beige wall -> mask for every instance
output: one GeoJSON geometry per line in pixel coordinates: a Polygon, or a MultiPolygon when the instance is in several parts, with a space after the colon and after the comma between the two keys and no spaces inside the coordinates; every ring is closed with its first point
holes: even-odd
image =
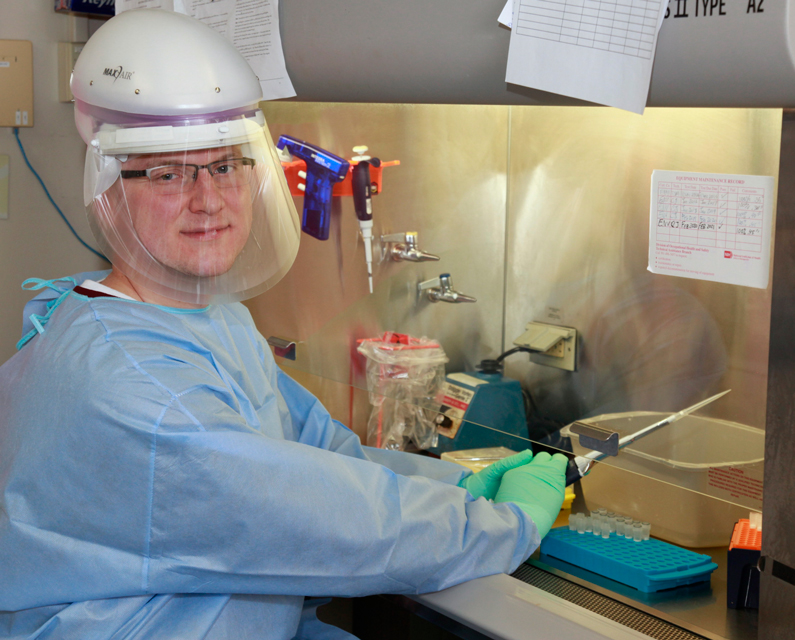
{"type": "MultiPolygon", "coordinates": [[[[57,42],[71,40],[74,29],[79,37],[87,32],[87,19],[75,20],[66,15],[55,13],[50,1],[4,0],[0,6],[0,39],[32,40],[33,47],[35,127],[20,130],[20,136],[30,161],[71,223],[85,240],[93,245],[93,239],[87,225],[82,200],[84,146],[74,127],[72,105],[58,103],[57,66],[57,42]]],[[[23,305],[32,295],[19,289],[21,282],[28,277],[52,278],[78,272],[102,268],[102,262],[77,242],[47,199],[37,181],[24,164],[11,129],[0,129],[0,154],[10,155],[9,217],[0,222],[0,363],[16,353],[15,345],[20,336],[23,305]]]]}

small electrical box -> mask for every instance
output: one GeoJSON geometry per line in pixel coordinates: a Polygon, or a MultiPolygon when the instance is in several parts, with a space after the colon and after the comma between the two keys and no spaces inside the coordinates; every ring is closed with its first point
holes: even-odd
{"type": "Polygon", "coordinates": [[[23,40],[0,40],[0,127],[33,127],[33,81],[32,42],[23,40]]]}

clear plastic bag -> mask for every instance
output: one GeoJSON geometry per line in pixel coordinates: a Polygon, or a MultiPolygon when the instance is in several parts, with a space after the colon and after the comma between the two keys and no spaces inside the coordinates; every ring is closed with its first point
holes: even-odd
{"type": "Polygon", "coordinates": [[[445,375],[444,364],[449,360],[438,343],[425,337],[416,338],[402,334],[388,332],[379,338],[361,340],[357,351],[367,358],[366,372],[369,395],[373,410],[368,421],[367,434],[367,445],[380,448],[402,450],[411,442],[422,450],[436,445],[438,436],[434,420],[439,407],[435,397],[444,382],[445,375]]]}

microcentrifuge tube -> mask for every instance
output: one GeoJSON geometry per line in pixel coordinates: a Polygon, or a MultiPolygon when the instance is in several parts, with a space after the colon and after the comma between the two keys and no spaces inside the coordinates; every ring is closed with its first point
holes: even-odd
{"type": "Polygon", "coordinates": [[[625,519],[619,516],[615,519],[615,523],[616,531],[617,535],[623,537],[624,535],[624,527],[625,519]]]}
{"type": "Polygon", "coordinates": [[[577,519],[575,514],[570,514],[568,518],[568,526],[569,530],[573,531],[576,530],[576,521],[577,519]]]}
{"type": "Polygon", "coordinates": [[[605,522],[604,521],[602,530],[601,535],[603,539],[609,539],[610,535],[610,530],[609,525],[605,522]]]}
{"type": "Polygon", "coordinates": [[[642,525],[643,536],[643,540],[649,540],[650,538],[650,530],[651,526],[649,522],[643,522],[642,525]]]}
{"type": "Polygon", "coordinates": [[[607,509],[605,508],[599,508],[598,511],[599,515],[602,517],[606,516],[607,512],[607,509]]]}
{"type": "Polygon", "coordinates": [[[585,523],[586,519],[584,515],[585,514],[578,514],[577,525],[577,530],[578,534],[584,534],[585,532],[585,523]]]}
{"type": "Polygon", "coordinates": [[[586,532],[590,532],[592,531],[592,527],[593,521],[592,523],[592,518],[588,516],[585,516],[584,521],[585,519],[585,526],[584,531],[586,532]]]}
{"type": "Polygon", "coordinates": [[[642,541],[643,537],[643,529],[642,524],[638,522],[638,523],[633,524],[632,531],[632,536],[633,540],[638,542],[642,541]]]}
{"type": "Polygon", "coordinates": [[[592,531],[593,535],[598,536],[602,535],[601,534],[602,528],[602,521],[597,518],[596,520],[592,522],[592,531]]]}

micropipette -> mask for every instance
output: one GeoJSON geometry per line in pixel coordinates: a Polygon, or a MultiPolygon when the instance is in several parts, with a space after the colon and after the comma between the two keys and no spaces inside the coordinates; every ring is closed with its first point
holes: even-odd
{"type": "MultiPolygon", "coordinates": [[[[659,429],[671,424],[727,394],[731,390],[726,390],[686,408],[636,432],[619,439],[618,448],[621,449],[659,429]]],[[[583,456],[577,456],[569,461],[566,474],[566,486],[570,485],[586,475],[590,470],[593,464],[607,457],[607,454],[596,451],[592,451],[583,456]]]]}
{"type": "MultiPolygon", "coordinates": [[[[352,171],[352,187],[355,211],[358,218],[364,244],[366,262],[368,274],[369,291],[373,294],[372,247],[372,233],[373,223],[372,219],[371,180],[369,166],[380,167],[380,159],[362,155],[358,155],[351,159],[357,162],[352,171]]],[[[367,151],[367,147],[359,146],[354,148],[354,152],[362,154],[367,151]]]]}

